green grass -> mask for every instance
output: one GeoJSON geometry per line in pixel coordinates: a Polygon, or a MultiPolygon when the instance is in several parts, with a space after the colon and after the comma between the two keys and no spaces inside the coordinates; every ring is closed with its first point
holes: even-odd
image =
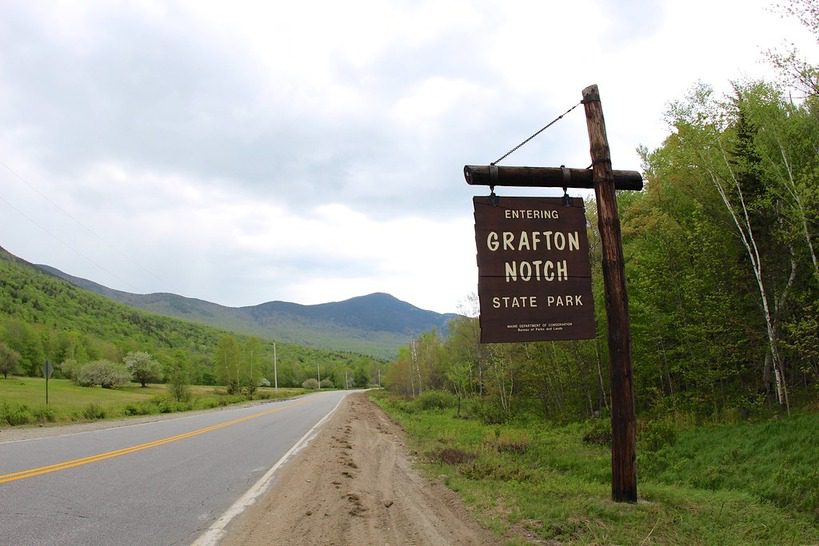
{"type": "MultiPolygon", "coordinates": [[[[105,389],[98,387],[81,387],[65,379],[49,379],[49,405],[45,405],[45,382],[42,378],[10,377],[6,379],[0,378],[0,429],[11,426],[56,423],[60,424],[81,421],[212,408],[247,401],[247,396],[225,394],[221,388],[208,386],[192,386],[190,402],[177,402],[169,399],[166,385],[150,385],[144,388],[134,383],[115,389],[105,389]]],[[[259,388],[254,398],[259,399],[285,398],[304,393],[303,389],[278,389],[278,396],[273,388],[259,388]]]]}
{"type": "Polygon", "coordinates": [[[371,396],[404,427],[430,476],[444,476],[448,486],[460,493],[482,522],[512,544],[523,544],[535,539],[570,544],[819,544],[819,514],[816,510],[818,452],[816,440],[819,414],[806,415],[769,423],[737,425],[678,432],[676,442],[650,454],[639,450],[638,504],[611,502],[609,447],[583,443],[583,436],[598,425],[584,422],[558,426],[536,421],[498,425],[483,425],[479,420],[454,418],[454,409],[421,410],[419,404],[391,398],[382,391],[371,396]],[[700,476],[711,476],[705,483],[700,476]]]}
{"type": "Polygon", "coordinates": [[[679,433],[675,445],[665,446],[656,452],[641,454],[640,467],[651,478],[664,483],[709,490],[720,490],[724,489],[746,491],[787,510],[815,514],[819,519],[819,413],[810,413],[763,422],[698,428],[679,433]]]}

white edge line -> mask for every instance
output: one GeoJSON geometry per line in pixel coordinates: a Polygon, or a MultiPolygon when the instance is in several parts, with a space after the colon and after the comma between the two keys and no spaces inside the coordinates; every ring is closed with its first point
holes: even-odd
{"type": "Polygon", "coordinates": [[[294,455],[308,444],[316,434],[318,430],[335,412],[347,396],[346,393],[338,402],[335,407],[320,420],[297,441],[268,471],[203,533],[190,546],[216,546],[224,536],[226,529],[230,522],[250,506],[255,503],[258,498],[269,489],[276,471],[294,455]]]}

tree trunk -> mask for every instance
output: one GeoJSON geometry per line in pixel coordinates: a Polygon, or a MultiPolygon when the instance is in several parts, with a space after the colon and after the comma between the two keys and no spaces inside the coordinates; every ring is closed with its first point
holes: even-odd
{"type": "Polygon", "coordinates": [[[742,219],[727,194],[720,178],[711,170],[706,167],[708,173],[723,202],[730,214],[734,222],[751,263],[753,272],[759,291],[773,367],[777,398],[780,405],[786,405],[787,412],[790,413],[782,371],[781,359],[778,352],[776,335],[773,325],[773,319],[769,303],[769,298],[764,282],[760,255],[754,238],[749,216],[740,185],[734,174],[721,143],[719,143],[723,158],[731,176],[738,195],[742,214],[742,219]]]}

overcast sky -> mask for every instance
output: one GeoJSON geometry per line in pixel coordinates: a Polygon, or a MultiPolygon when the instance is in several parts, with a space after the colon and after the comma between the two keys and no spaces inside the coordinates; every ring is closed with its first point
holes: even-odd
{"type": "MultiPolygon", "coordinates": [[[[554,2],[533,0],[208,2],[72,2],[3,0],[0,4],[0,246],[29,261],[47,264],[116,289],[139,293],[170,292],[236,307],[276,300],[313,304],[384,291],[422,308],[455,313],[477,286],[471,197],[488,191],[464,184],[463,164],[487,164],[579,101],[583,87],[599,84],[615,169],[640,170],[637,146],[658,147],[669,132],[662,119],[669,101],[681,99],[697,80],[726,91],[731,80],[773,76],[761,53],[791,41],[813,55],[816,43],[801,27],[771,11],[770,2],[755,0],[609,0],[554,2]]],[[[583,110],[579,108],[500,164],[584,168],[590,163],[583,110]]],[[[500,194],[551,195],[545,190],[515,191],[507,188],[500,194]]]]}

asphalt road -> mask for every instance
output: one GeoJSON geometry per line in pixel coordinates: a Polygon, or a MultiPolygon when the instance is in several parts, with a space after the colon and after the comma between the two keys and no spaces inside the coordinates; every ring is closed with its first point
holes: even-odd
{"type": "Polygon", "coordinates": [[[153,422],[37,439],[0,443],[0,543],[19,545],[161,545],[192,544],[319,422],[334,409],[346,393],[332,390],[289,401],[226,409],[153,422]]]}

